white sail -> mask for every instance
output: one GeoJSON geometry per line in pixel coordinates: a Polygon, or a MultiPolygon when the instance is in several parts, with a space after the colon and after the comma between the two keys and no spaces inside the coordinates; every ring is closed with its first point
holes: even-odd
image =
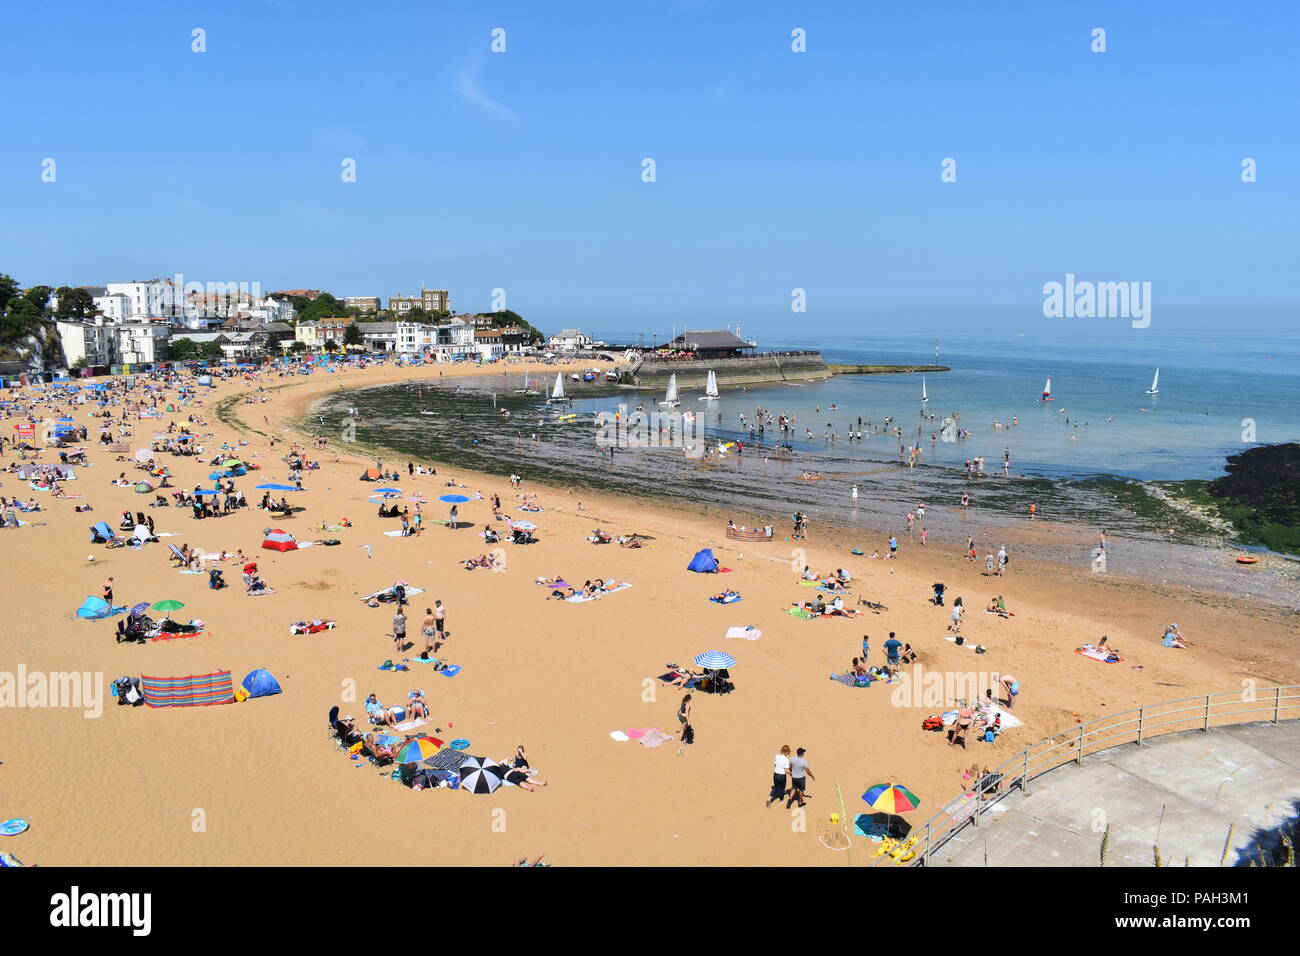
{"type": "Polygon", "coordinates": [[[557,376],[551,397],[553,399],[563,399],[565,396],[562,374],[557,374],[557,376]]]}
{"type": "Polygon", "coordinates": [[[658,403],[662,406],[673,406],[678,404],[678,392],[676,374],[673,372],[670,376],[664,401],[658,403]]]}
{"type": "Polygon", "coordinates": [[[922,394],[922,403],[928,403],[928,395],[926,385],[926,380],[923,375],[922,394]]]}
{"type": "Polygon", "coordinates": [[[1148,394],[1154,394],[1158,393],[1159,375],[1159,369],[1157,366],[1150,389],[1148,389],[1148,394]]]}
{"type": "Polygon", "coordinates": [[[528,390],[529,386],[529,373],[526,368],[525,375],[523,385],[524,391],[528,390]]]}
{"type": "Polygon", "coordinates": [[[1042,397],[1045,399],[1051,397],[1051,380],[1049,375],[1046,381],[1042,397]]]}
{"type": "Polygon", "coordinates": [[[699,400],[712,400],[718,398],[718,389],[715,371],[709,370],[705,395],[701,396],[699,400]]]}

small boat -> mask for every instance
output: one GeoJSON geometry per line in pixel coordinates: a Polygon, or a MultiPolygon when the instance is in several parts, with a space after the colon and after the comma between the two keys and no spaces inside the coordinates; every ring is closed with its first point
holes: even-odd
{"type": "Polygon", "coordinates": [[[1249,565],[1257,564],[1259,560],[1258,556],[1248,555],[1241,555],[1235,559],[1238,564],[1249,565]]]}
{"type": "Polygon", "coordinates": [[[676,375],[674,372],[670,376],[664,400],[658,403],[661,407],[676,408],[680,403],[678,400],[678,391],[676,375]]]}
{"type": "Polygon", "coordinates": [[[1159,373],[1159,368],[1157,367],[1151,386],[1145,393],[1154,395],[1158,393],[1159,373]]]}
{"type": "Polygon", "coordinates": [[[709,370],[705,394],[699,397],[698,400],[705,401],[715,400],[719,398],[715,371],[709,370]]]}
{"type": "Polygon", "coordinates": [[[550,402],[565,402],[566,398],[564,390],[563,375],[558,373],[556,379],[549,401],[550,402]]]}
{"type": "Polygon", "coordinates": [[[426,410],[421,410],[418,414],[425,416],[432,416],[436,414],[435,412],[426,410]]]}
{"type": "Polygon", "coordinates": [[[530,388],[530,382],[529,373],[526,369],[522,389],[515,390],[515,393],[528,396],[535,396],[540,394],[537,390],[530,388]]]}
{"type": "Polygon", "coordinates": [[[928,403],[928,396],[925,377],[923,375],[922,390],[922,396],[921,400],[922,404],[928,403]]]}
{"type": "Polygon", "coordinates": [[[1039,401],[1046,402],[1054,401],[1054,400],[1051,394],[1051,380],[1049,375],[1046,381],[1044,389],[1039,401]]]}

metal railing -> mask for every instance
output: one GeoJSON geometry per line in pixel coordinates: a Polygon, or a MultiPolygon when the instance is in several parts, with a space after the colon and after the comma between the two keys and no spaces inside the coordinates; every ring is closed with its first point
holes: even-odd
{"type": "MultiPolygon", "coordinates": [[[[1283,720],[1300,719],[1300,684],[1279,686],[1219,692],[1161,702],[1083,722],[1024,749],[974,783],[972,790],[955,797],[938,813],[909,831],[920,837],[911,866],[925,865],[930,856],[968,826],[978,827],[981,817],[1018,787],[1026,794],[1035,779],[1068,763],[1081,763],[1087,756],[1130,743],[1139,746],[1153,737],[1194,730],[1208,733],[1212,727],[1264,721],[1276,724],[1283,720]]],[[[886,854],[872,859],[871,865],[894,861],[886,854]]]]}

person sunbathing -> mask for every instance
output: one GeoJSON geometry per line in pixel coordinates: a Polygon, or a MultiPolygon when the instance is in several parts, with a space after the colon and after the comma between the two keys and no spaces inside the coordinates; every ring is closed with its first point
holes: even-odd
{"type": "Polygon", "coordinates": [[[1169,648],[1180,648],[1185,649],[1190,646],[1178,631],[1176,624],[1171,624],[1162,637],[1162,646],[1169,648]]]}
{"type": "Polygon", "coordinates": [[[530,778],[530,773],[534,773],[537,771],[526,771],[522,769],[511,769],[506,775],[505,779],[510,783],[525,791],[532,791],[548,786],[548,783],[530,778]]]}
{"type": "Polygon", "coordinates": [[[844,584],[836,578],[833,577],[821,583],[822,587],[828,591],[843,592],[847,590],[844,584]]]}
{"type": "Polygon", "coordinates": [[[718,603],[732,603],[740,598],[739,592],[732,590],[724,590],[712,596],[711,600],[718,603]]]}
{"type": "Polygon", "coordinates": [[[592,542],[596,544],[607,544],[612,542],[613,538],[610,534],[599,528],[593,530],[592,542]]]}
{"type": "Polygon", "coordinates": [[[641,537],[635,534],[622,536],[617,540],[621,547],[638,549],[644,546],[643,545],[641,537]]]}
{"type": "Polygon", "coordinates": [[[666,681],[671,686],[676,686],[685,689],[691,680],[702,677],[703,673],[698,673],[686,668],[681,667],[671,662],[668,666],[673,679],[666,681]]]}

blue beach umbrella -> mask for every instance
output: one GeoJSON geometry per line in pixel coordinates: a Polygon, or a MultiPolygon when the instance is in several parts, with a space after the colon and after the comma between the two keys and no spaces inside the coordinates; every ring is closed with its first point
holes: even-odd
{"type": "Polygon", "coordinates": [[[219,494],[218,491],[210,489],[202,489],[192,492],[193,495],[198,496],[214,496],[219,494]]]}
{"type": "Polygon", "coordinates": [[[734,667],[737,661],[730,654],[717,650],[708,650],[696,656],[693,661],[699,666],[710,669],[720,669],[734,667]]]}
{"type": "Polygon", "coordinates": [[[397,488],[383,488],[375,489],[374,493],[391,494],[397,495],[401,493],[401,490],[397,488]]]}
{"type": "Polygon", "coordinates": [[[439,497],[440,501],[448,503],[464,503],[471,500],[469,497],[457,494],[447,494],[439,497]]]}
{"type": "Polygon", "coordinates": [[[254,486],[256,490],[270,490],[295,491],[299,490],[296,486],[292,486],[284,484],[272,483],[254,486]]]}

